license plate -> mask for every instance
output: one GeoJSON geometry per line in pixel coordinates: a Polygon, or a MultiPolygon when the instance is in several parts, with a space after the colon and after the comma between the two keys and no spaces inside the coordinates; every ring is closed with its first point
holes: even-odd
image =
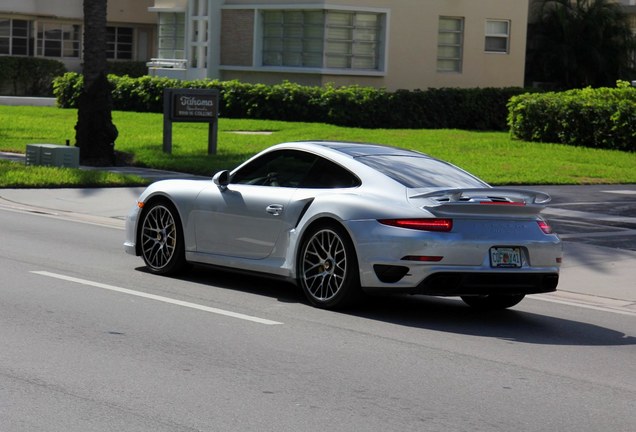
{"type": "Polygon", "coordinates": [[[490,255],[491,267],[502,268],[517,268],[521,267],[521,255],[520,248],[514,247],[494,247],[490,249],[490,255]]]}

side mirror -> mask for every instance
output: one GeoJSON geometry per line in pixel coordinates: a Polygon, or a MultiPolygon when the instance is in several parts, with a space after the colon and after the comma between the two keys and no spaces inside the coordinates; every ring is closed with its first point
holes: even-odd
{"type": "Polygon", "coordinates": [[[223,190],[227,189],[227,187],[229,183],[229,171],[227,170],[223,170],[218,172],[213,176],[213,181],[217,186],[223,190]]]}

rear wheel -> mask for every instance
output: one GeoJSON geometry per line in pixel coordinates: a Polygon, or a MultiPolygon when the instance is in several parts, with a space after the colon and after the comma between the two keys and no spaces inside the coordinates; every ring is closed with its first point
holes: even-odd
{"type": "Polygon", "coordinates": [[[472,296],[462,296],[461,298],[465,303],[474,308],[484,310],[497,310],[509,308],[516,305],[524,299],[525,295],[521,294],[517,295],[504,295],[492,294],[494,295],[472,296]]]}
{"type": "Polygon", "coordinates": [[[359,281],[357,259],[352,243],[344,229],[334,224],[316,226],[310,230],[305,237],[300,250],[299,265],[299,281],[304,293],[311,304],[318,307],[331,309],[345,306],[352,303],[361,292],[359,281]]]}
{"type": "Polygon", "coordinates": [[[178,214],[174,206],[166,202],[155,202],[144,212],[140,234],[141,254],[147,267],[152,273],[166,275],[176,273],[183,269],[186,263],[185,258],[183,234],[178,214]]]}

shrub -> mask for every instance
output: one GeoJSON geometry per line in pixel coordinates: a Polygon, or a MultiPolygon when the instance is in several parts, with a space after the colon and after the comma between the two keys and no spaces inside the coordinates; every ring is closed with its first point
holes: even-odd
{"type": "Polygon", "coordinates": [[[0,89],[5,93],[16,96],[52,96],[53,92],[52,83],[54,78],[63,75],[66,71],[64,64],[56,60],[27,57],[0,56],[0,89]]]}
{"type": "Polygon", "coordinates": [[[83,84],[83,79],[82,75],[71,72],[58,77],[53,80],[53,93],[57,100],[57,105],[62,108],[77,108],[83,84]]]}
{"type": "MultiPolygon", "coordinates": [[[[114,88],[113,95],[114,109],[147,112],[163,112],[163,91],[167,88],[214,88],[219,90],[221,97],[219,111],[221,116],[229,118],[245,118],[313,122],[321,122],[350,127],[377,128],[457,128],[473,130],[506,130],[506,105],[510,97],[524,93],[522,88],[448,89],[437,89],[389,92],[384,89],[356,86],[337,87],[330,85],[323,87],[309,87],[287,82],[271,86],[233,81],[206,80],[190,81],[148,76],[136,78],[108,75],[114,88]]],[[[55,93],[60,107],[76,107],[82,78],[78,74],[69,73],[55,81],[55,93]]]]}
{"type": "Polygon", "coordinates": [[[146,62],[140,61],[108,61],[108,74],[111,74],[121,76],[127,76],[135,78],[147,75],[148,71],[148,67],[146,66],[146,62]]]}
{"type": "Polygon", "coordinates": [[[512,97],[508,105],[508,122],[512,136],[527,141],[550,142],[597,148],[636,151],[636,90],[627,83],[619,81],[617,88],[589,88],[539,94],[526,94],[512,97]]]}

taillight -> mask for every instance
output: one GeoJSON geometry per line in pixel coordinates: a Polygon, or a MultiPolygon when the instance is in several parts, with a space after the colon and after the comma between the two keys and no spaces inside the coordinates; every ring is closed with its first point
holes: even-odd
{"type": "Polygon", "coordinates": [[[402,228],[427,231],[444,232],[451,232],[453,225],[453,220],[444,218],[433,218],[431,219],[384,219],[378,220],[381,224],[402,228]]]}
{"type": "Polygon", "coordinates": [[[542,220],[538,220],[537,223],[542,231],[546,234],[550,234],[553,232],[552,228],[547,222],[542,220]]]}

